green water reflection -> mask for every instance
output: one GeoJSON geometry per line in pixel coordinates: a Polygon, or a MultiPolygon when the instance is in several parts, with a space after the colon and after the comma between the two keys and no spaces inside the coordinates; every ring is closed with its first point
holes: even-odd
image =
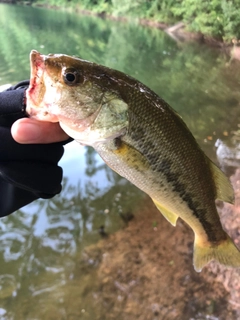
{"type": "MultiPolygon", "coordinates": [[[[0,85],[29,78],[29,51],[35,49],[45,53],[62,53],[79,56],[123,71],[139,79],[160,95],[180,113],[201,145],[211,158],[215,160],[214,142],[218,138],[222,138],[237,128],[240,122],[239,93],[240,66],[230,61],[223,53],[195,43],[182,44],[176,42],[160,30],[140,27],[133,22],[128,24],[112,21],[108,21],[92,16],[84,16],[58,11],[0,4],[0,85]]],[[[98,228],[103,224],[108,232],[113,232],[124,225],[120,215],[132,210],[142,196],[141,192],[114,173],[105,165],[91,148],[81,148],[73,143],[66,147],[66,153],[60,164],[64,167],[63,191],[60,195],[48,201],[39,200],[6,218],[0,220],[0,319],[71,319],[60,315],[67,313],[59,307],[64,299],[64,286],[71,281],[78,262],[79,253],[85,246],[95,242],[100,238],[98,228]],[[50,310],[48,316],[43,312],[50,310]]],[[[77,288],[76,295],[83,295],[83,289],[77,288]]]]}

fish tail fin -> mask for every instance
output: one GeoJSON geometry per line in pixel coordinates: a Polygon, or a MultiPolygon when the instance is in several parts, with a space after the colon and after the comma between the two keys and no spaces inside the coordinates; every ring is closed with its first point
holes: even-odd
{"type": "Polygon", "coordinates": [[[236,267],[234,268],[240,267],[240,252],[238,248],[234,244],[231,238],[227,235],[227,239],[223,241],[218,245],[214,245],[210,243],[207,245],[202,245],[196,238],[194,245],[194,258],[193,260],[194,268],[197,272],[201,272],[202,268],[206,265],[211,261],[214,260],[225,266],[230,267],[236,267]]]}

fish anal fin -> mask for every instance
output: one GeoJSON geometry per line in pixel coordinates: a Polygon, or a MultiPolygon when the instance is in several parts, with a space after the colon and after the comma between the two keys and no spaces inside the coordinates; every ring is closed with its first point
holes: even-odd
{"type": "Polygon", "coordinates": [[[157,201],[153,199],[152,199],[154,203],[158,209],[167,220],[174,226],[176,226],[177,221],[178,217],[175,213],[172,212],[167,209],[161,204],[157,201]]]}
{"type": "Polygon", "coordinates": [[[232,186],[229,180],[225,175],[214,163],[209,160],[213,178],[215,182],[217,194],[215,198],[232,204],[234,203],[234,191],[232,186]]]}
{"type": "Polygon", "coordinates": [[[233,267],[235,268],[240,267],[240,253],[239,249],[235,246],[233,242],[229,236],[226,237],[228,238],[217,245],[212,245],[210,242],[204,245],[195,237],[194,250],[194,255],[193,262],[195,271],[201,272],[202,268],[206,265],[211,261],[214,260],[223,265],[227,267],[233,267]]]}

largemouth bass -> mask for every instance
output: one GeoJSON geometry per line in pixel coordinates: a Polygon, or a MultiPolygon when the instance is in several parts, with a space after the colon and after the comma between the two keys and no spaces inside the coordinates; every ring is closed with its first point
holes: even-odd
{"type": "Polygon", "coordinates": [[[64,131],[70,136],[82,144],[92,146],[109,166],[119,174],[127,179],[150,196],[160,211],[171,224],[175,226],[178,218],[182,219],[191,227],[195,234],[193,263],[195,270],[199,272],[210,260],[215,260],[224,265],[234,267],[240,267],[240,253],[227,233],[223,230],[215,204],[216,198],[233,204],[233,190],[229,181],[216,165],[203,153],[193,136],[179,115],[162,99],[142,83],[124,73],[74,57],[61,54],[55,54],[43,55],[33,50],[30,55],[31,65],[31,76],[30,85],[27,91],[27,111],[31,117],[42,121],[59,122],[64,131]]]}

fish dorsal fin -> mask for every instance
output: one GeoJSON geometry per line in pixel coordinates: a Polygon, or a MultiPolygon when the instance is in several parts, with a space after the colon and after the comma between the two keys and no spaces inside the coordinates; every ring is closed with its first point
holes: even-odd
{"type": "Polygon", "coordinates": [[[217,191],[216,198],[217,199],[233,204],[234,202],[234,191],[232,186],[229,180],[225,175],[214,163],[209,160],[210,164],[210,168],[212,172],[213,178],[215,182],[216,190],[217,191]]]}
{"type": "Polygon", "coordinates": [[[167,209],[161,204],[157,201],[153,199],[152,199],[154,203],[158,209],[167,220],[174,226],[176,226],[176,224],[178,217],[175,213],[172,212],[167,209]]]}

